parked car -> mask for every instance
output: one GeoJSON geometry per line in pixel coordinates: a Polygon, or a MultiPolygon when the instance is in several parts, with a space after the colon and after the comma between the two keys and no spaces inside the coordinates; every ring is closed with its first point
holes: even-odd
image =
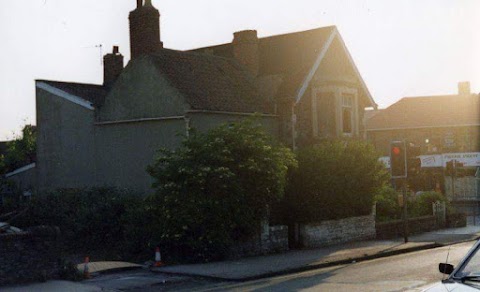
{"type": "Polygon", "coordinates": [[[447,263],[439,263],[439,270],[441,273],[449,275],[449,277],[438,284],[425,290],[426,292],[447,291],[454,291],[458,292],[465,291],[476,291],[480,290],[480,240],[476,242],[476,243],[462,260],[456,268],[452,265],[447,263]]]}

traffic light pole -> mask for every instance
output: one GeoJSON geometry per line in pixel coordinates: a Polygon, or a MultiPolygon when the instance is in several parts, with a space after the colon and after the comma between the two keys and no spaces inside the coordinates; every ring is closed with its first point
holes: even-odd
{"type": "Polygon", "coordinates": [[[408,243],[408,221],[407,202],[408,202],[407,197],[407,179],[402,179],[402,183],[403,203],[403,212],[404,230],[404,243],[408,243]]]}
{"type": "Polygon", "coordinates": [[[453,168],[451,176],[452,184],[452,201],[455,197],[455,187],[456,171],[456,160],[453,160],[452,165],[453,163],[453,168]]]}

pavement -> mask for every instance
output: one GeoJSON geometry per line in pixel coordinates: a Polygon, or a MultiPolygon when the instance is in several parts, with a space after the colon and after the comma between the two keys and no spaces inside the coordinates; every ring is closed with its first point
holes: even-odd
{"type": "MultiPolygon", "coordinates": [[[[253,257],[236,260],[199,264],[166,266],[145,270],[145,266],[123,262],[89,262],[89,272],[94,275],[107,273],[111,280],[104,282],[106,286],[99,288],[96,278],[79,283],[64,281],[50,281],[43,283],[0,288],[4,291],[118,291],[118,283],[132,287],[147,281],[149,285],[160,285],[184,281],[186,277],[196,277],[226,281],[244,281],[258,279],[273,276],[334,266],[422,250],[474,240],[480,238],[480,226],[470,226],[462,228],[446,229],[410,236],[407,244],[401,239],[386,241],[365,241],[314,249],[292,250],[284,253],[253,257]],[[110,273],[132,269],[130,277],[119,276],[110,273]],[[146,274],[157,273],[158,277],[153,279],[146,274]]],[[[79,264],[78,269],[83,272],[84,264],[79,264]]]]}
{"type": "MultiPolygon", "coordinates": [[[[127,262],[111,261],[101,261],[99,262],[92,262],[88,263],[88,270],[90,274],[103,273],[110,272],[114,272],[122,270],[126,270],[133,269],[142,268],[142,265],[127,262]]],[[[77,269],[81,272],[83,273],[84,271],[85,264],[83,263],[77,265],[77,269]]]]}
{"type": "Polygon", "coordinates": [[[329,247],[304,250],[294,250],[279,254],[245,258],[233,261],[227,261],[198,264],[167,266],[150,269],[155,272],[189,276],[196,276],[231,281],[245,281],[309,270],[384,257],[443,246],[462,242],[475,240],[480,237],[480,226],[469,226],[461,228],[446,229],[410,236],[408,243],[404,243],[403,239],[387,241],[370,241],[356,242],[329,247]]]}

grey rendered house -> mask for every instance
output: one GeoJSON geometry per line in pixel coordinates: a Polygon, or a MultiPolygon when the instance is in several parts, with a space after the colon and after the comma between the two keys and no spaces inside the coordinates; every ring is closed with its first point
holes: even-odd
{"type": "Polygon", "coordinates": [[[130,13],[131,60],[124,69],[123,58],[117,47],[104,57],[104,85],[97,85],[41,80],[36,80],[37,124],[38,137],[36,170],[38,189],[72,188],[111,186],[149,192],[152,181],[145,168],[154,161],[155,151],[162,147],[175,149],[192,128],[204,131],[223,123],[230,122],[256,114],[269,133],[294,148],[313,143],[319,137],[364,137],[365,128],[363,116],[365,108],[376,106],[351,57],[336,27],[327,27],[301,32],[263,38],[258,38],[255,30],[236,32],[232,43],[189,51],[166,49],[160,40],[159,13],[149,2],[137,1],[137,8],[130,13]]]}

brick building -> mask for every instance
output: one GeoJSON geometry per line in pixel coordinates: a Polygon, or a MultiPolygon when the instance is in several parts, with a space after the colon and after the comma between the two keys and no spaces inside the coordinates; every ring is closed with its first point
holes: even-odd
{"type": "Polygon", "coordinates": [[[370,117],[367,122],[367,137],[381,153],[385,157],[389,156],[390,142],[396,140],[404,140],[417,145],[421,147],[422,160],[423,190],[433,190],[439,188],[448,195],[450,199],[461,205],[465,202],[465,206],[477,205],[480,200],[479,170],[480,166],[480,95],[471,93],[469,82],[458,83],[458,94],[452,95],[413,97],[404,98],[384,110],[368,113],[370,117]],[[464,163],[465,167],[459,169],[453,180],[451,175],[445,172],[446,163],[453,160],[464,163]]]}
{"type": "Polygon", "coordinates": [[[191,128],[205,131],[220,124],[237,120],[258,113],[262,123],[270,133],[292,147],[307,144],[320,137],[364,137],[365,129],[363,116],[365,108],[376,106],[349,53],[337,29],[333,26],[282,35],[260,38],[254,30],[235,32],[231,43],[187,51],[181,51],[165,48],[160,36],[159,11],[148,1],[138,0],[136,9],[130,13],[130,33],[131,59],[126,68],[118,47],[104,57],[104,84],[99,85],[41,80],[36,81],[38,144],[36,168],[38,187],[42,189],[114,186],[150,191],[151,179],[144,169],[153,161],[155,151],[161,147],[173,149],[179,146],[182,138],[177,133],[187,134],[191,128]]]}

